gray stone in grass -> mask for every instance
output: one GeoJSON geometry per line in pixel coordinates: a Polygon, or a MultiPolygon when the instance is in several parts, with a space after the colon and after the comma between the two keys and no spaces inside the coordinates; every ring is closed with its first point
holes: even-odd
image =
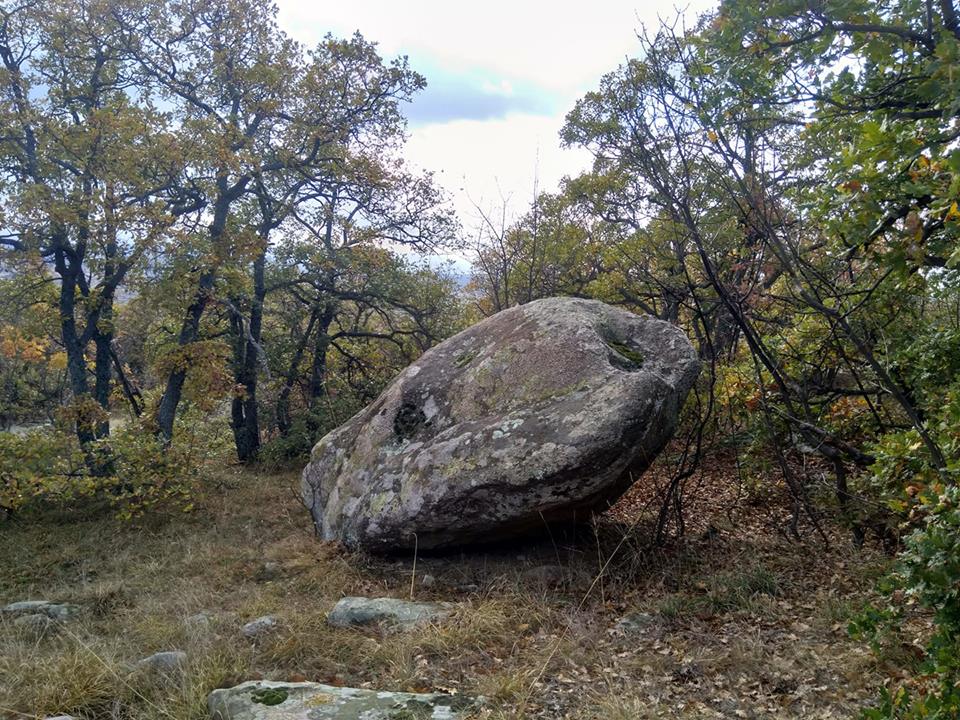
{"type": "Polygon", "coordinates": [[[185,625],[192,630],[204,630],[208,628],[212,621],[212,617],[208,612],[202,611],[184,618],[184,625],[185,625]]]}
{"type": "Polygon", "coordinates": [[[54,625],[55,621],[46,615],[41,613],[30,613],[32,614],[20,615],[13,620],[14,627],[24,630],[40,633],[45,632],[50,629],[54,625]]]}
{"type": "Polygon", "coordinates": [[[660,635],[663,631],[663,620],[658,616],[643,612],[636,612],[624,616],[616,623],[612,629],[613,633],[619,635],[626,635],[649,634],[660,635]]]}
{"type": "Polygon", "coordinates": [[[273,632],[279,627],[279,621],[275,616],[267,615],[255,619],[243,625],[240,631],[242,636],[248,639],[256,639],[273,632]]]}
{"type": "Polygon", "coordinates": [[[421,624],[443,620],[451,614],[455,606],[451,603],[425,602],[418,602],[389,598],[344,597],[338,602],[328,616],[327,623],[335,627],[351,627],[382,623],[401,629],[409,629],[421,624]]]}
{"type": "Polygon", "coordinates": [[[260,567],[256,575],[256,579],[261,582],[268,582],[278,579],[282,573],[282,567],[278,562],[272,561],[266,561],[260,567]]]}
{"type": "Polygon", "coordinates": [[[32,614],[42,614],[53,620],[62,621],[69,619],[79,613],[80,607],[76,605],[64,603],[54,603],[44,600],[32,600],[11,603],[0,609],[0,613],[7,615],[12,615],[16,616],[32,614]]]}
{"type": "Polygon", "coordinates": [[[379,691],[332,686],[315,683],[290,683],[263,681],[251,681],[232,688],[213,690],[208,699],[208,709],[212,720],[456,720],[465,717],[464,711],[470,707],[470,702],[446,695],[379,691]]]}
{"type": "Polygon", "coordinates": [[[180,672],[185,668],[188,657],[186,653],[182,651],[176,650],[174,651],[165,651],[156,653],[138,661],[137,666],[139,670],[161,674],[168,674],[180,672]]]}
{"type": "Polygon", "coordinates": [[[60,715],[56,716],[47,716],[42,720],[77,720],[73,716],[65,715],[60,715]]]}

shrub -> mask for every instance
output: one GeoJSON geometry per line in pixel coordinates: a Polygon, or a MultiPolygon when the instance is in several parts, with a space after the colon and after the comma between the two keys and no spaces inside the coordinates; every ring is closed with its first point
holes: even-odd
{"type": "MultiPolygon", "coordinates": [[[[896,567],[881,587],[892,600],[890,607],[880,610],[873,608],[851,626],[853,632],[873,640],[898,623],[906,606],[918,606],[932,613],[935,631],[926,648],[925,656],[910,681],[895,689],[882,691],[879,704],[865,713],[865,718],[932,719],[960,718],[960,490],[956,483],[960,468],[960,461],[950,459],[946,467],[937,469],[929,463],[913,431],[888,435],[878,446],[874,478],[885,488],[902,487],[900,496],[890,499],[891,508],[901,513],[909,531],[896,567]]],[[[960,441],[960,397],[955,390],[949,394],[936,422],[930,424],[937,432],[937,440],[947,458],[957,458],[960,441]]]]}
{"type": "Polygon", "coordinates": [[[33,504],[44,502],[65,505],[82,497],[90,497],[97,493],[100,478],[92,478],[87,471],[84,457],[74,437],[54,429],[42,428],[22,434],[0,433],[0,508],[7,513],[17,512],[33,504]]]}
{"type": "Polygon", "coordinates": [[[211,430],[209,424],[201,425],[188,417],[180,422],[174,444],[166,448],[141,422],[131,422],[117,429],[109,436],[82,449],[74,436],[55,428],[43,428],[20,435],[0,432],[0,508],[7,513],[46,509],[73,510],[89,509],[91,503],[108,503],[121,519],[130,519],[155,509],[191,510],[197,485],[207,458],[223,453],[223,438],[211,430]]]}
{"type": "Polygon", "coordinates": [[[264,443],[258,455],[258,460],[266,469],[274,471],[299,468],[309,460],[312,448],[320,438],[340,425],[363,407],[361,398],[346,394],[335,400],[328,398],[320,409],[305,412],[295,417],[290,428],[286,434],[278,434],[264,443]]]}

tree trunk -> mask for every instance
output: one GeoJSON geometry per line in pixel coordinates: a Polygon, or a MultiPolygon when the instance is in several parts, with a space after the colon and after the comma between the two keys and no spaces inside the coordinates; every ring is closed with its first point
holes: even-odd
{"type": "Polygon", "coordinates": [[[60,317],[61,338],[67,358],[67,368],[71,391],[76,409],[75,430],[81,446],[86,447],[96,439],[95,427],[90,417],[88,402],[90,397],[84,348],[77,330],[75,313],[76,309],[77,277],[79,271],[74,262],[67,258],[67,254],[62,248],[55,251],[55,267],[61,279],[58,306],[60,317]]]}
{"type": "Polygon", "coordinates": [[[307,345],[312,334],[313,328],[319,318],[321,307],[315,304],[312,309],[307,327],[296,348],[282,387],[278,395],[276,410],[277,424],[278,429],[283,436],[287,435],[292,425],[290,414],[290,396],[297,377],[297,371],[306,352],[307,345]]]}
{"type": "Polygon", "coordinates": [[[232,426],[238,458],[241,462],[248,463],[255,460],[260,448],[260,434],[257,402],[258,362],[262,332],[263,305],[266,292],[264,278],[265,253],[261,253],[254,262],[254,294],[251,305],[249,326],[244,333],[244,318],[234,311],[232,325],[235,335],[234,371],[238,390],[242,387],[242,392],[235,393],[231,406],[232,426]]]}
{"type": "MultiPolygon", "coordinates": [[[[160,437],[167,445],[172,439],[174,422],[178,405],[181,399],[187,372],[186,358],[180,358],[170,373],[159,405],[157,418],[160,437]]],[[[178,338],[178,346],[181,350],[199,339],[200,320],[212,293],[216,278],[215,270],[209,269],[202,274],[193,300],[187,310],[178,338]]]]}
{"type": "MultiPolygon", "coordinates": [[[[173,436],[173,427],[178,406],[181,399],[188,368],[187,357],[180,357],[171,370],[158,408],[157,419],[159,436],[165,444],[169,444],[173,436]]],[[[196,292],[183,320],[178,338],[178,347],[182,350],[199,339],[201,318],[213,294],[217,276],[216,261],[214,265],[205,269],[200,276],[196,292]]],[[[236,193],[222,188],[215,205],[214,214],[209,230],[209,235],[212,246],[217,250],[226,227],[227,220],[231,203],[236,193]]]]}
{"type": "Polygon", "coordinates": [[[324,306],[320,316],[314,348],[314,353],[309,390],[309,406],[311,410],[315,410],[319,402],[326,394],[327,356],[331,341],[329,330],[335,314],[335,303],[327,302],[324,306]]]}
{"type": "Polygon", "coordinates": [[[112,359],[113,321],[113,297],[107,297],[102,300],[103,304],[100,311],[96,329],[94,333],[95,347],[95,399],[106,414],[106,419],[99,421],[95,430],[97,437],[108,437],[110,433],[109,413],[110,409],[110,392],[112,359]]]}
{"type": "Polygon", "coordinates": [[[111,345],[110,352],[116,374],[133,413],[137,417],[141,416],[145,406],[144,399],[139,389],[131,383],[127,377],[121,360],[111,345]]]}

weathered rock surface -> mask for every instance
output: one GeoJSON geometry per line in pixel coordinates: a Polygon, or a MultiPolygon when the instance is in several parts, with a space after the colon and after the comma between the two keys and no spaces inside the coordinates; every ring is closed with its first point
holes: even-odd
{"type": "Polygon", "coordinates": [[[615,625],[612,629],[613,634],[633,635],[636,634],[661,634],[663,630],[663,622],[661,617],[644,612],[637,612],[622,617],[615,625]]]}
{"type": "Polygon", "coordinates": [[[275,616],[269,615],[256,618],[242,626],[240,632],[242,636],[248,639],[256,639],[273,632],[279,627],[279,621],[275,616]]]}
{"type": "Polygon", "coordinates": [[[417,602],[391,598],[344,597],[339,601],[328,615],[327,624],[336,627],[350,627],[384,623],[401,629],[407,629],[422,624],[441,620],[449,616],[455,607],[452,603],[417,602]]]}
{"type": "Polygon", "coordinates": [[[208,611],[202,611],[186,617],[183,621],[184,625],[193,632],[199,632],[209,629],[213,621],[213,616],[208,611]]]}
{"type": "Polygon", "coordinates": [[[56,627],[56,621],[45,614],[39,613],[31,613],[29,614],[16,616],[13,622],[14,627],[24,630],[36,633],[42,633],[56,627]]]}
{"type": "Polygon", "coordinates": [[[552,298],[505,310],[434,347],[403,371],[375,402],[319,441],[303,474],[303,497],[323,538],[374,551],[439,548],[505,539],[556,522],[567,522],[607,508],[645,470],[672,435],[679,409],[699,370],[695,351],[680,329],[654,318],[635,315],[594,300],[552,298]]]}
{"type": "Polygon", "coordinates": [[[41,614],[53,620],[64,621],[76,615],[80,610],[79,606],[70,604],[56,603],[44,600],[30,600],[11,603],[0,609],[0,613],[11,616],[17,616],[41,614]]]}
{"type": "Polygon", "coordinates": [[[314,683],[290,683],[263,681],[251,681],[232,688],[213,691],[208,699],[208,707],[212,720],[444,720],[455,720],[465,716],[454,707],[457,703],[450,696],[435,694],[420,694],[366,690],[331,686],[314,683]]]}
{"type": "Polygon", "coordinates": [[[137,670],[159,674],[170,674],[182,671],[186,666],[188,658],[186,653],[178,650],[158,652],[142,659],[137,664],[137,670]]]}

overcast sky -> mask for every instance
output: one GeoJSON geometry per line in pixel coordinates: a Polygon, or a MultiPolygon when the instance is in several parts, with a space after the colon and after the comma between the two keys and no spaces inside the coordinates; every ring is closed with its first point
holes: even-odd
{"type": "Polygon", "coordinates": [[[465,228],[476,224],[475,203],[488,210],[500,206],[502,192],[516,213],[532,198],[535,176],[541,190],[553,190],[563,175],[575,174],[589,166],[583,151],[561,149],[558,136],[565,115],[581,95],[596,87],[602,75],[637,53],[636,31],[642,25],[653,26],[659,17],[675,17],[678,6],[691,15],[714,5],[709,0],[686,0],[679,6],[671,0],[594,0],[577,4],[543,0],[489,0],[481,3],[450,0],[350,0],[343,2],[307,0],[279,0],[281,26],[298,40],[312,46],[328,32],[342,37],[359,30],[366,38],[377,42],[383,57],[409,56],[412,67],[426,77],[429,86],[407,109],[410,137],[405,154],[412,164],[434,171],[441,184],[451,193],[465,228]]]}

